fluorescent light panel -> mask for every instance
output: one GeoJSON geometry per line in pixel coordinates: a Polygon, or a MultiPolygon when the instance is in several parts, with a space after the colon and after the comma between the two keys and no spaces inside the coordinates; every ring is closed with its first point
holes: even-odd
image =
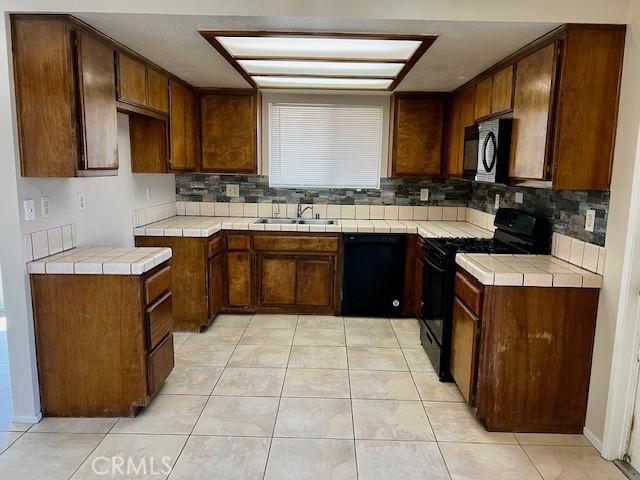
{"type": "Polygon", "coordinates": [[[232,37],[218,36],[216,38],[232,56],[248,58],[297,58],[330,59],[335,58],[369,60],[396,60],[405,61],[409,59],[421,43],[420,41],[406,40],[363,39],[306,37],[299,36],[285,37],[232,37]]]}
{"type": "Polygon", "coordinates": [[[388,88],[392,81],[391,79],[384,79],[374,78],[368,79],[346,78],[308,77],[296,77],[294,76],[288,77],[251,76],[259,87],[270,88],[314,88],[337,89],[384,89],[388,88]]]}
{"type": "Polygon", "coordinates": [[[349,62],[311,61],[279,60],[239,60],[238,62],[250,75],[266,75],[270,74],[281,75],[312,75],[335,76],[345,76],[390,77],[394,77],[402,70],[404,63],[349,62]]]}

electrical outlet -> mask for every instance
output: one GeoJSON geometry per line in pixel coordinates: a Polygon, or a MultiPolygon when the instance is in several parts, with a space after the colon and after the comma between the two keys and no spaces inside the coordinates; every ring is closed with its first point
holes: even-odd
{"type": "Polygon", "coordinates": [[[78,205],[79,211],[86,211],[86,199],[84,193],[78,193],[78,205]]]}
{"type": "Polygon", "coordinates": [[[226,187],[226,196],[229,197],[239,197],[239,185],[235,184],[227,184],[226,187]]]}
{"type": "Polygon", "coordinates": [[[420,201],[428,201],[429,199],[429,189],[427,188],[423,188],[421,189],[420,190],[420,201]]]}
{"type": "Polygon", "coordinates": [[[595,222],[595,213],[596,213],[594,209],[589,209],[586,211],[585,220],[585,230],[591,232],[595,231],[594,230],[595,222]]]}
{"type": "Polygon", "coordinates": [[[41,203],[42,217],[45,218],[49,218],[50,216],[50,202],[49,197],[45,196],[41,196],[41,203]]]}
{"type": "Polygon", "coordinates": [[[27,222],[34,221],[36,217],[35,214],[35,203],[33,199],[26,199],[28,200],[24,200],[23,204],[24,210],[24,220],[27,222]]]}
{"type": "Polygon", "coordinates": [[[523,203],[523,193],[521,192],[516,192],[515,195],[515,202],[521,204],[523,203]]]}
{"type": "Polygon", "coordinates": [[[146,186],[145,190],[146,196],[146,200],[149,201],[151,200],[151,188],[150,186],[146,186]]]}
{"type": "Polygon", "coordinates": [[[494,206],[496,210],[500,208],[500,194],[497,193],[495,196],[494,206]]]}

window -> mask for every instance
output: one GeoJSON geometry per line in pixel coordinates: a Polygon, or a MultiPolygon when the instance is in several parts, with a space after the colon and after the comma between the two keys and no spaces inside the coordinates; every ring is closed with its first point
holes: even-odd
{"type": "Polygon", "coordinates": [[[358,188],[379,188],[383,135],[383,105],[352,105],[296,103],[269,103],[269,186],[282,187],[358,188]]]}

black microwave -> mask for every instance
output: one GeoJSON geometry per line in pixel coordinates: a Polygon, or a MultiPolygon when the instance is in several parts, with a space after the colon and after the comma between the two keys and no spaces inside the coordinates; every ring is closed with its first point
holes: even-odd
{"type": "Polygon", "coordinates": [[[463,165],[463,178],[480,182],[501,183],[506,183],[508,178],[509,161],[511,142],[512,118],[503,118],[495,117],[475,125],[465,128],[463,165]]]}

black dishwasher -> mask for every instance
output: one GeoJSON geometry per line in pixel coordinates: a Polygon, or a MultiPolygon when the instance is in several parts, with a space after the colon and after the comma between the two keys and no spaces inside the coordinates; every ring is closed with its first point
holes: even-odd
{"type": "Polygon", "coordinates": [[[402,313],[403,303],[406,239],[406,235],[382,234],[343,234],[343,241],[342,315],[381,317],[400,317],[402,313]]]}

